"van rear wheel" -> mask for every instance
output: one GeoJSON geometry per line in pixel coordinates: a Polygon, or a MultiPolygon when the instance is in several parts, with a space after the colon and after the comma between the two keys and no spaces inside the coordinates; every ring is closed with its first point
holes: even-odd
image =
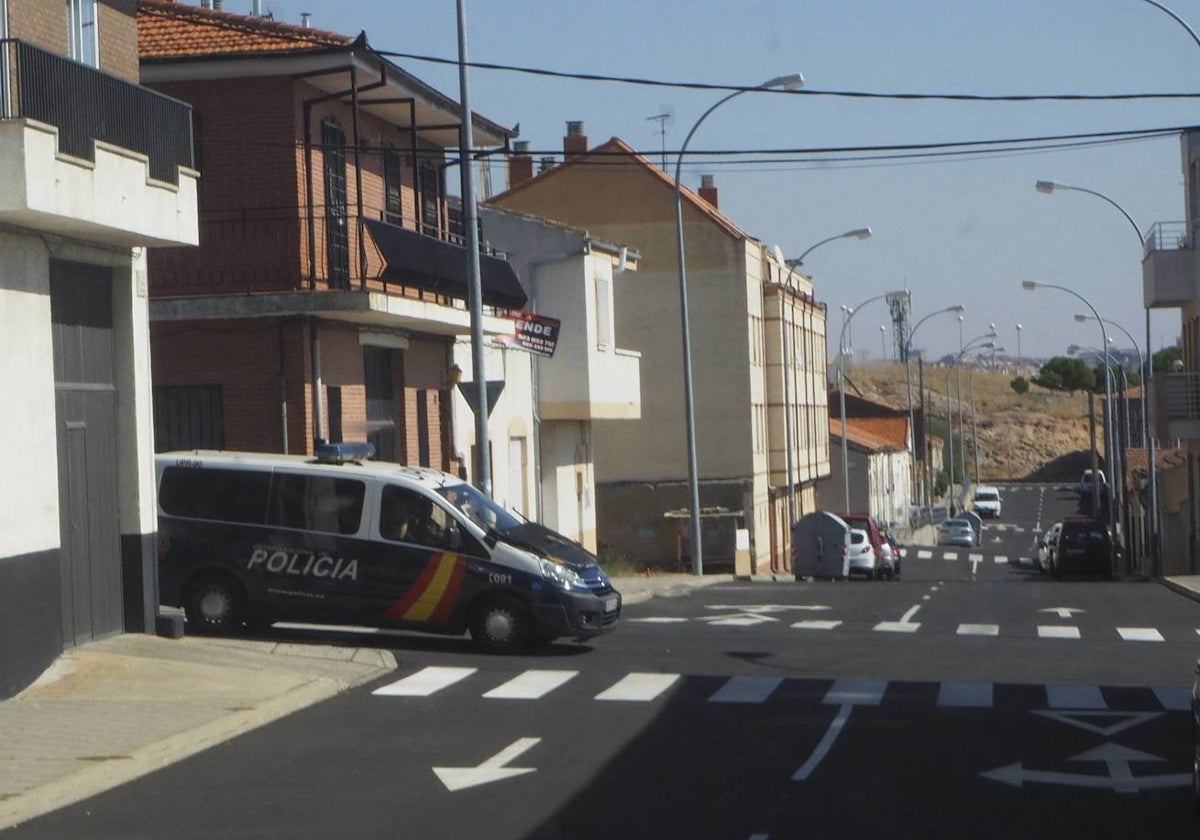
{"type": "Polygon", "coordinates": [[[533,637],[533,623],[527,609],[513,599],[492,597],[482,602],[472,611],[469,627],[472,639],[486,650],[502,653],[517,652],[528,648],[533,637]]]}
{"type": "Polygon", "coordinates": [[[246,597],[239,583],[224,575],[207,575],[190,582],[184,597],[184,608],[189,628],[198,633],[226,634],[239,632],[247,616],[246,597]]]}

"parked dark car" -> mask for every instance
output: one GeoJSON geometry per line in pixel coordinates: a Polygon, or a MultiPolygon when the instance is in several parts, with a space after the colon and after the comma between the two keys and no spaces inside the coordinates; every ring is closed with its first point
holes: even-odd
{"type": "Polygon", "coordinates": [[[1107,526],[1103,521],[1089,517],[1070,517],[1063,520],[1052,562],[1052,574],[1055,579],[1061,579],[1064,574],[1098,574],[1108,578],[1112,577],[1116,559],[1115,543],[1107,526]]]}
{"type": "Polygon", "coordinates": [[[1200,660],[1198,658],[1193,680],[1191,706],[1191,730],[1193,750],[1192,783],[1193,806],[1200,813],[1200,660]]]}

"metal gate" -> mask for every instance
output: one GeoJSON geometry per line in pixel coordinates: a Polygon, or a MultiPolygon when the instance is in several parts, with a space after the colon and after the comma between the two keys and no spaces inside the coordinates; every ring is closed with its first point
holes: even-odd
{"type": "Polygon", "coordinates": [[[119,516],[111,269],[51,259],[49,273],[56,398],[56,418],[60,512],[62,625],[64,647],[75,645],[123,631],[123,614],[119,516]]]}

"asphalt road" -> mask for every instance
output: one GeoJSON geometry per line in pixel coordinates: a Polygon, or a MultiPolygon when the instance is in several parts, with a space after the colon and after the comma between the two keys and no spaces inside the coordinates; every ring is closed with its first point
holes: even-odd
{"type": "Polygon", "coordinates": [[[561,643],[529,657],[485,657],[462,641],[407,637],[394,648],[401,668],[391,679],[335,698],[150,776],[20,827],[5,837],[198,838],[629,838],[1106,838],[1195,836],[1200,826],[1190,804],[1190,728],[1186,706],[1200,627],[1200,606],[1153,583],[1051,580],[1019,562],[1040,532],[1075,504],[1073,494],[1042,487],[1004,489],[1005,517],[986,528],[982,548],[950,558],[938,547],[909,546],[900,582],[738,582],[627,607],[619,632],[587,646],[561,643]]]}

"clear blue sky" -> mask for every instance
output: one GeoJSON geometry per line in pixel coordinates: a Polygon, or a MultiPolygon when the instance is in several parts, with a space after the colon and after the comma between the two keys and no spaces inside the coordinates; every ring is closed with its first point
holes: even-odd
{"type": "MultiPolygon", "coordinates": [[[[684,166],[684,183],[696,188],[701,171],[715,174],[722,210],[754,236],[794,257],[817,241],[853,228],[872,226],[873,239],[831,241],[804,262],[836,333],[841,327],[839,308],[906,285],[912,292],[914,320],[953,302],[967,305],[963,334],[969,340],[995,323],[1008,350],[1015,355],[1019,322],[1023,356],[1062,355],[1067,344],[1100,344],[1097,325],[1074,322],[1080,303],[1062,292],[1021,290],[1026,278],[1072,287],[1144,343],[1139,243],[1127,221],[1104,201],[1079,193],[1038,194],[1035,180],[1058,180],[1100,192],[1122,204],[1144,232],[1153,222],[1182,220],[1184,203],[1178,137],[1085,148],[990,155],[959,160],[871,164],[788,163],[684,166]]],[[[691,0],[687,3],[466,0],[470,60],[608,75],[752,86],[784,73],[803,72],[807,90],[988,94],[1098,94],[1200,91],[1200,50],[1182,26],[1143,0],[903,0],[691,0]]],[[[1016,103],[911,102],[748,93],[717,110],[698,131],[688,150],[828,147],[1008,138],[1200,124],[1200,100],[1016,103]]],[[[651,116],[671,110],[665,147],[677,150],[693,123],[723,93],[538,77],[478,69],[470,75],[472,108],[504,126],[519,123],[533,150],[560,150],[567,120],[582,120],[592,145],[617,135],[656,161],[663,141],[651,116]]],[[[309,11],[314,26],[352,35],[364,29],[376,49],[456,58],[456,2],[379,2],[375,0],[264,0],[263,7],[289,23],[309,11]]],[[[885,307],[875,302],[851,321],[857,353],[878,357],[885,307]]],[[[958,349],[958,325],[950,315],[928,321],[913,342],[935,356],[958,349]]],[[[396,62],[452,97],[460,95],[455,68],[396,58],[396,62]]],[[[1173,343],[1179,332],[1178,310],[1160,310],[1152,318],[1153,350],[1173,343]]],[[[1179,17],[1200,29],[1200,0],[1166,0],[1179,17]]],[[[248,12],[252,0],[224,0],[226,11],[248,12]]]]}

